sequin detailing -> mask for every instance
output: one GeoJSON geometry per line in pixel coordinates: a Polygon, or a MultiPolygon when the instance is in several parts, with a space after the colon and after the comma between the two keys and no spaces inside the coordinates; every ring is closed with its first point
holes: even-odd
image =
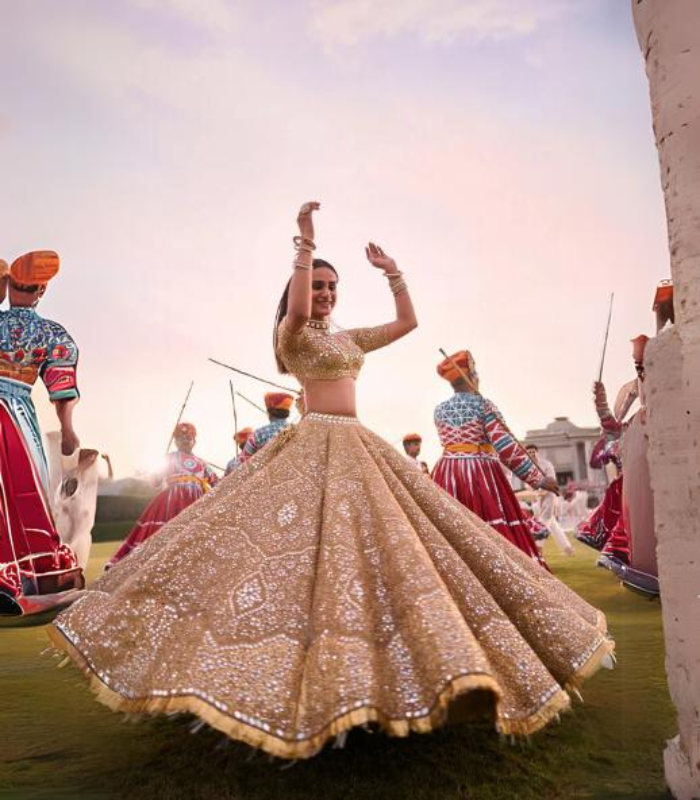
{"type": "Polygon", "coordinates": [[[307,325],[298,333],[290,332],[284,319],[280,325],[279,330],[278,353],[289,371],[301,382],[308,379],[315,380],[331,380],[346,377],[357,378],[364,362],[364,354],[389,344],[387,325],[370,328],[361,328],[336,332],[307,325]]]}
{"type": "Polygon", "coordinates": [[[503,732],[531,733],[569,704],[564,688],[592,671],[611,648],[598,612],[435,485],[387,443],[350,417],[310,413],[296,426],[291,426],[102,578],[56,621],[52,638],[91,674],[100,698],[117,710],[156,712],[192,711],[225,732],[277,755],[293,758],[314,755],[329,737],[370,720],[396,735],[429,730],[444,721],[447,704],[456,693],[465,712],[487,711],[503,732]]]}

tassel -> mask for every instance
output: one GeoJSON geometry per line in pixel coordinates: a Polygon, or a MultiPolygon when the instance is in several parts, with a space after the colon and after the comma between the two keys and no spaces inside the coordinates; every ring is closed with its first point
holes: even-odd
{"type": "Polygon", "coordinates": [[[344,749],[346,742],[348,733],[347,731],[343,731],[336,736],[335,741],[333,745],[333,749],[344,749]]]}

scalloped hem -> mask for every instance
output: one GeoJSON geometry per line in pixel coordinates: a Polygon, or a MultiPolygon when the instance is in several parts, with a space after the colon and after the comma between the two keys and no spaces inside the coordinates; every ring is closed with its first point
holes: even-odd
{"type": "MultiPolygon", "coordinates": [[[[58,628],[51,626],[46,631],[55,647],[67,654],[85,674],[98,701],[112,710],[132,714],[191,713],[224,734],[277,757],[288,759],[305,759],[316,755],[329,740],[355,727],[375,722],[388,735],[406,738],[411,732],[428,733],[440,727],[446,722],[448,706],[458,696],[474,690],[488,690],[494,695],[497,716],[495,723],[496,729],[502,734],[527,736],[537,732],[570,707],[570,698],[564,689],[558,691],[533,713],[522,719],[512,719],[497,715],[501,692],[496,679],[481,675],[465,675],[451,680],[437,696],[429,713],[416,718],[391,719],[374,707],[357,708],[336,718],[318,733],[303,740],[293,741],[271,734],[219,710],[206,701],[194,696],[128,699],[108,687],[89,665],[86,659],[58,628]]],[[[603,642],[587,662],[567,681],[567,686],[577,686],[600,667],[604,657],[612,651],[612,643],[603,642]]]]}
{"type": "MultiPolygon", "coordinates": [[[[603,663],[608,656],[614,660],[615,643],[612,639],[605,638],[582,666],[571,676],[565,681],[564,688],[569,692],[575,692],[604,665],[603,663]]],[[[600,632],[605,633],[605,629],[600,632]]]]}

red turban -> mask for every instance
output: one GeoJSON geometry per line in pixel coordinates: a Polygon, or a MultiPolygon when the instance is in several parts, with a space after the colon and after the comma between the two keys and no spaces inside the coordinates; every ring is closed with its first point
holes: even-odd
{"type": "Polygon", "coordinates": [[[438,375],[451,383],[462,377],[464,372],[468,379],[475,369],[475,363],[471,353],[467,350],[462,350],[453,354],[452,356],[441,361],[437,368],[438,375]]]}
{"type": "Polygon", "coordinates": [[[176,427],[173,434],[174,438],[185,437],[196,438],[196,429],[194,425],[190,423],[186,422],[180,422],[176,427]]]}
{"type": "Polygon", "coordinates": [[[58,273],[60,264],[58,253],[51,251],[33,251],[16,259],[12,264],[10,269],[12,280],[17,284],[22,286],[45,285],[58,273]]]}
{"type": "Polygon", "coordinates": [[[290,394],[279,392],[271,392],[264,395],[265,406],[268,411],[275,410],[290,410],[294,402],[294,397],[290,394]]]}
{"type": "Polygon", "coordinates": [[[253,432],[253,428],[247,427],[240,430],[236,433],[235,438],[237,442],[241,447],[244,446],[250,436],[253,432]]]}
{"type": "Polygon", "coordinates": [[[411,442],[422,442],[422,437],[417,433],[408,433],[403,438],[403,443],[405,444],[411,442]]]}

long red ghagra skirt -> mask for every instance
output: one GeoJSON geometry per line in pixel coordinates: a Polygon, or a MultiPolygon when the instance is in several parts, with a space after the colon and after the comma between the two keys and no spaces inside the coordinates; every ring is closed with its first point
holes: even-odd
{"type": "Polygon", "coordinates": [[[435,482],[522,551],[546,567],[545,561],[534,541],[519,503],[499,462],[495,459],[482,456],[464,456],[456,457],[443,455],[434,467],[433,476],[435,482]]]}
{"type": "Polygon", "coordinates": [[[0,590],[15,599],[23,595],[50,594],[83,586],[84,580],[73,551],[61,542],[51,516],[38,473],[20,431],[5,404],[0,400],[0,590]]]}
{"type": "Polygon", "coordinates": [[[204,495],[204,491],[198,482],[191,482],[176,483],[167,487],[153,498],[115,554],[108,563],[107,568],[111,567],[160,530],[164,524],[174,518],[182,511],[204,495]]]}

